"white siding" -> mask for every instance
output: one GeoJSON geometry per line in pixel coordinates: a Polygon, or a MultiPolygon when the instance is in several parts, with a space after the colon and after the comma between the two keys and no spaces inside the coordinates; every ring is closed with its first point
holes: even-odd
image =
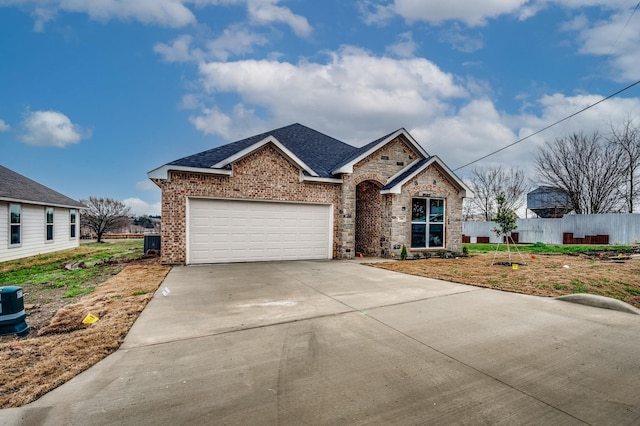
{"type": "Polygon", "coordinates": [[[0,262],[22,258],[57,251],[75,248],[79,246],[79,238],[70,239],[69,214],[69,208],[54,207],[54,240],[46,243],[45,206],[26,204],[22,203],[21,246],[9,247],[9,221],[8,217],[9,203],[0,201],[0,262]]]}
{"type": "Polygon", "coordinates": [[[0,261],[4,260],[3,259],[3,255],[7,248],[9,243],[9,239],[8,235],[9,231],[9,223],[8,219],[9,209],[9,204],[6,202],[0,201],[0,261]]]}

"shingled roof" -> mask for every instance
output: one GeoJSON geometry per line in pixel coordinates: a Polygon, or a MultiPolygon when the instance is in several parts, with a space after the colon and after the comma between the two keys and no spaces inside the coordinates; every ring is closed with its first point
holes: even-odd
{"type": "Polygon", "coordinates": [[[75,208],[86,208],[83,204],[49,188],[20,174],[0,165],[0,200],[14,202],[22,202],[45,205],[75,208]]]}
{"type": "MultiPolygon", "coordinates": [[[[355,147],[300,124],[297,123],[205,151],[169,163],[167,165],[200,168],[209,168],[270,137],[274,138],[311,168],[318,176],[328,178],[332,177],[331,170],[345,158],[349,158],[360,150],[355,147]]],[[[231,164],[226,164],[227,169],[231,164]]]]}
{"type": "Polygon", "coordinates": [[[342,173],[352,173],[354,164],[401,135],[417,154],[417,159],[398,175],[393,177],[381,191],[395,194],[407,180],[435,162],[457,183],[463,193],[469,189],[437,156],[430,156],[404,128],[392,132],[361,147],[355,147],[300,124],[296,123],[290,125],[221,146],[173,161],[149,172],[148,176],[153,179],[167,179],[168,170],[182,170],[206,173],[231,175],[233,163],[269,143],[273,143],[296,163],[307,177],[329,179],[338,182],[342,173]]]}

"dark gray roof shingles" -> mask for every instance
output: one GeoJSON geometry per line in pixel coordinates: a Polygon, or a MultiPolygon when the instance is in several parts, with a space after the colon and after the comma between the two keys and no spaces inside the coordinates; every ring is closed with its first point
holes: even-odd
{"type": "Polygon", "coordinates": [[[238,141],[192,155],[169,163],[169,165],[175,165],[202,168],[208,168],[270,136],[276,139],[321,177],[328,178],[333,177],[330,171],[340,164],[340,160],[351,156],[360,149],[300,124],[296,123],[238,141]]]}
{"type": "Polygon", "coordinates": [[[86,206],[79,202],[49,188],[20,174],[0,165],[0,199],[21,201],[39,204],[45,204],[58,206],[82,208],[86,206]]]}
{"type": "Polygon", "coordinates": [[[425,165],[432,157],[428,157],[420,160],[408,169],[391,181],[386,184],[381,190],[387,190],[392,188],[425,165]]]}

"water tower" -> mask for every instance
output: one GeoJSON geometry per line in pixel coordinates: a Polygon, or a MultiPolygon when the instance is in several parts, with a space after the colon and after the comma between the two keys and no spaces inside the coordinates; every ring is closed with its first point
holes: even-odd
{"type": "Polygon", "coordinates": [[[557,187],[541,186],[527,194],[527,208],[535,213],[541,218],[561,218],[567,213],[573,210],[568,194],[563,190],[557,187]]]}

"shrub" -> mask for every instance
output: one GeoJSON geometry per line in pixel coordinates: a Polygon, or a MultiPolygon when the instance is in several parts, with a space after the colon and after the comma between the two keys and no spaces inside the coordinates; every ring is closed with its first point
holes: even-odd
{"type": "Polygon", "coordinates": [[[405,245],[403,245],[401,251],[400,256],[401,260],[406,260],[408,256],[407,249],[405,245]]]}

